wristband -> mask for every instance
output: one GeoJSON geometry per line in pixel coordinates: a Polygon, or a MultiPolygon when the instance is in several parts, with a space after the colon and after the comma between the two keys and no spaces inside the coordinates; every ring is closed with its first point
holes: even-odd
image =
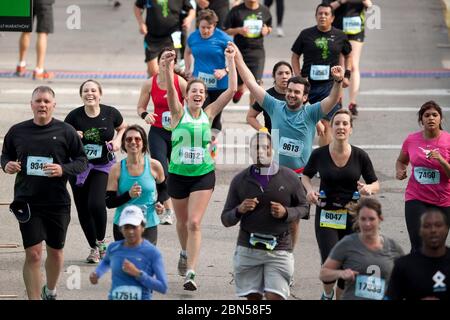
{"type": "Polygon", "coordinates": [[[140,117],[145,120],[145,118],[149,113],[145,111],[142,113],[141,113],[140,117]]]}
{"type": "Polygon", "coordinates": [[[333,80],[337,83],[341,83],[343,80],[343,79],[342,77],[339,81],[335,79],[333,80]]]}
{"type": "Polygon", "coordinates": [[[347,70],[349,69],[345,70],[344,77],[348,79],[350,79],[351,75],[351,70],[347,70]]]}

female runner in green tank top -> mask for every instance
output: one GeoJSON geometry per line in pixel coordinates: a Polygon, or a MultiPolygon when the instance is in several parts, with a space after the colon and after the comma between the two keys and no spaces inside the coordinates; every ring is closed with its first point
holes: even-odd
{"type": "Polygon", "coordinates": [[[164,66],[167,82],[167,95],[168,103],[171,114],[172,140],[172,150],[169,168],[168,191],[173,203],[177,220],[176,226],[181,248],[180,259],[177,267],[180,275],[185,276],[184,289],[192,291],[198,289],[195,280],[195,269],[199,255],[201,240],[201,232],[200,225],[212,194],[215,182],[215,164],[209,153],[208,149],[211,138],[211,124],[216,115],[229,103],[237,89],[237,76],[234,59],[235,51],[229,44],[225,51],[226,60],[229,71],[228,89],[219,96],[217,100],[210,104],[202,111],[202,106],[206,98],[207,90],[203,81],[196,79],[190,81],[187,86],[187,93],[184,107],[179,101],[173,82],[173,71],[175,52],[167,52],[163,54],[166,62],[164,66]]]}

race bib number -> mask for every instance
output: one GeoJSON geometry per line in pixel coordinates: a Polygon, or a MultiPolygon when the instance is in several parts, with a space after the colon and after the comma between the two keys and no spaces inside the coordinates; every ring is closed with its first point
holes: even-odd
{"type": "Polygon", "coordinates": [[[310,78],[313,80],[319,81],[320,80],[327,80],[329,79],[330,71],[330,66],[328,65],[311,65],[310,74],[310,78]]]}
{"type": "Polygon", "coordinates": [[[90,160],[94,159],[101,158],[102,154],[103,147],[102,145],[94,144],[86,144],[88,145],[84,145],[84,150],[87,156],[88,160],[90,160]]]}
{"type": "Polygon", "coordinates": [[[346,229],[347,219],[347,210],[345,209],[333,210],[327,210],[323,209],[321,210],[320,219],[320,227],[323,227],[337,229],[342,229],[342,230],[346,229]]]}
{"type": "Polygon", "coordinates": [[[111,296],[112,300],[142,300],[142,288],[135,286],[120,286],[113,289],[111,296]]]}
{"type": "Polygon", "coordinates": [[[181,37],[181,31],[176,31],[171,34],[172,41],[175,49],[179,49],[182,48],[181,37]]]}
{"type": "Polygon", "coordinates": [[[167,130],[172,130],[171,125],[171,116],[170,111],[166,111],[162,113],[162,115],[161,122],[163,127],[167,130]]]}
{"type": "Polygon", "coordinates": [[[385,280],[378,277],[373,276],[361,275],[357,275],[356,279],[355,288],[355,296],[375,300],[382,300],[384,296],[385,288],[385,280]]]}
{"type": "Polygon", "coordinates": [[[291,157],[300,157],[301,154],[303,149],[303,142],[299,140],[296,140],[284,137],[281,137],[280,142],[279,150],[279,154],[280,154],[291,157]]]}
{"type": "Polygon", "coordinates": [[[208,89],[213,88],[217,88],[217,80],[214,76],[213,74],[203,73],[204,72],[199,72],[198,74],[198,78],[204,82],[208,89]]]}
{"type": "Polygon", "coordinates": [[[184,164],[202,164],[204,159],[204,149],[200,147],[183,147],[181,150],[181,162],[184,164]]]}
{"type": "Polygon", "coordinates": [[[439,184],[440,180],[440,173],[438,170],[426,168],[427,167],[415,167],[414,170],[414,176],[416,180],[417,181],[421,184],[439,184]]]}
{"type": "Polygon", "coordinates": [[[49,163],[53,163],[53,158],[49,157],[28,156],[27,159],[27,175],[42,176],[47,176],[44,172],[43,170],[45,165],[49,163]]]}
{"type": "Polygon", "coordinates": [[[353,17],[344,17],[343,20],[343,29],[344,33],[352,35],[362,32],[362,22],[361,17],[357,16],[353,17]]]}
{"type": "Polygon", "coordinates": [[[248,29],[247,38],[256,38],[260,36],[263,25],[263,21],[261,20],[245,20],[244,23],[244,27],[248,29]]]}

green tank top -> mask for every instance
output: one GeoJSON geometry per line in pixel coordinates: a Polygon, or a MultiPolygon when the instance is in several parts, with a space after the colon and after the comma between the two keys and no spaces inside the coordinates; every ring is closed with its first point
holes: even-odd
{"type": "Polygon", "coordinates": [[[170,173],[186,176],[200,176],[209,173],[215,169],[215,164],[209,152],[209,146],[211,138],[211,129],[208,117],[202,109],[199,118],[193,118],[185,105],[183,115],[176,128],[172,129],[172,149],[169,170],[170,173]]]}

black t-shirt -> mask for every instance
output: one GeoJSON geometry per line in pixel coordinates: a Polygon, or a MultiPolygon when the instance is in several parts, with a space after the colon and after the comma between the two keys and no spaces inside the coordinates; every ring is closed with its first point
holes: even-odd
{"type": "Polygon", "coordinates": [[[232,8],[228,14],[224,25],[224,29],[236,28],[245,26],[249,27],[250,31],[249,37],[245,37],[239,34],[234,36],[234,42],[242,52],[250,52],[254,50],[264,50],[263,36],[261,34],[261,29],[264,24],[270,27],[272,26],[272,17],[268,8],[260,3],[258,9],[254,10],[248,9],[243,3],[232,8]]]}
{"type": "MultiPolygon", "coordinates": [[[[271,132],[271,127],[272,129],[271,120],[269,114],[260,106],[258,102],[255,102],[251,107],[255,110],[259,112],[263,112],[265,126],[268,130],[270,134],[271,132]]],[[[286,101],[285,98],[285,94],[283,93],[279,93],[275,90],[275,86],[265,91],[268,93],[268,94],[277,99],[282,101],[286,101]]]]}
{"type": "Polygon", "coordinates": [[[304,60],[301,72],[301,75],[308,78],[311,83],[317,82],[332,81],[330,68],[339,64],[339,56],[341,52],[345,57],[350,53],[352,49],[347,37],[342,31],[334,27],[329,32],[322,32],[315,26],[303,30],[294,43],[291,49],[297,55],[303,55],[304,60]],[[311,75],[311,70],[312,66],[315,66],[313,72],[311,75]]]}
{"type": "MultiPolygon", "coordinates": [[[[346,17],[353,17],[362,16],[364,20],[365,18],[365,7],[362,3],[346,3],[339,6],[335,11],[335,18],[332,24],[335,27],[341,30],[343,30],[343,18],[346,17]]],[[[331,4],[330,3],[336,1],[334,0],[323,0],[323,3],[331,4]]],[[[362,24],[362,28],[364,28],[364,24],[362,24]]]]}
{"type": "Polygon", "coordinates": [[[108,152],[105,142],[110,141],[114,138],[115,128],[119,127],[123,122],[122,116],[116,108],[109,106],[100,104],[100,112],[98,116],[94,118],[89,117],[86,113],[83,106],[76,108],[69,113],[65,119],[65,121],[74,127],[76,131],[83,131],[83,136],[82,141],[90,163],[95,164],[104,164],[109,161],[107,156],[108,152]]]}
{"type": "Polygon", "coordinates": [[[56,119],[52,119],[50,123],[44,126],[38,126],[31,120],[25,121],[15,125],[9,130],[4,139],[1,161],[3,170],[9,161],[21,161],[21,171],[17,173],[14,188],[14,200],[25,201],[33,205],[70,205],[70,197],[66,185],[68,176],[76,175],[84,171],[87,166],[87,161],[81,140],[72,126],[56,119]],[[47,162],[60,164],[63,170],[63,177],[52,177],[42,176],[42,165],[47,162]]]}
{"type": "Polygon", "coordinates": [[[170,36],[174,31],[181,31],[180,16],[182,11],[187,12],[193,8],[189,0],[170,0],[164,1],[160,4],[161,1],[155,0],[136,0],[135,5],[142,9],[146,9],[146,23],[148,30],[146,37],[146,39],[151,38],[161,38],[170,36]]]}
{"type": "Polygon", "coordinates": [[[336,201],[341,204],[346,203],[351,200],[353,194],[357,189],[357,183],[361,176],[361,174],[367,184],[370,184],[378,180],[371,161],[367,153],[363,150],[352,145],[351,148],[351,154],[345,166],[341,168],[337,167],[331,157],[329,150],[329,145],[314,149],[305,168],[303,174],[311,178],[318,172],[320,173],[320,189],[325,191],[327,198],[327,202],[332,201],[336,201]]]}
{"type": "Polygon", "coordinates": [[[445,255],[441,257],[428,257],[419,252],[412,253],[398,259],[394,265],[386,295],[389,299],[396,300],[419,300],[428,297],[435,297],[442,300],[450,300],[450,250],[448,247],[445,255]]]}

